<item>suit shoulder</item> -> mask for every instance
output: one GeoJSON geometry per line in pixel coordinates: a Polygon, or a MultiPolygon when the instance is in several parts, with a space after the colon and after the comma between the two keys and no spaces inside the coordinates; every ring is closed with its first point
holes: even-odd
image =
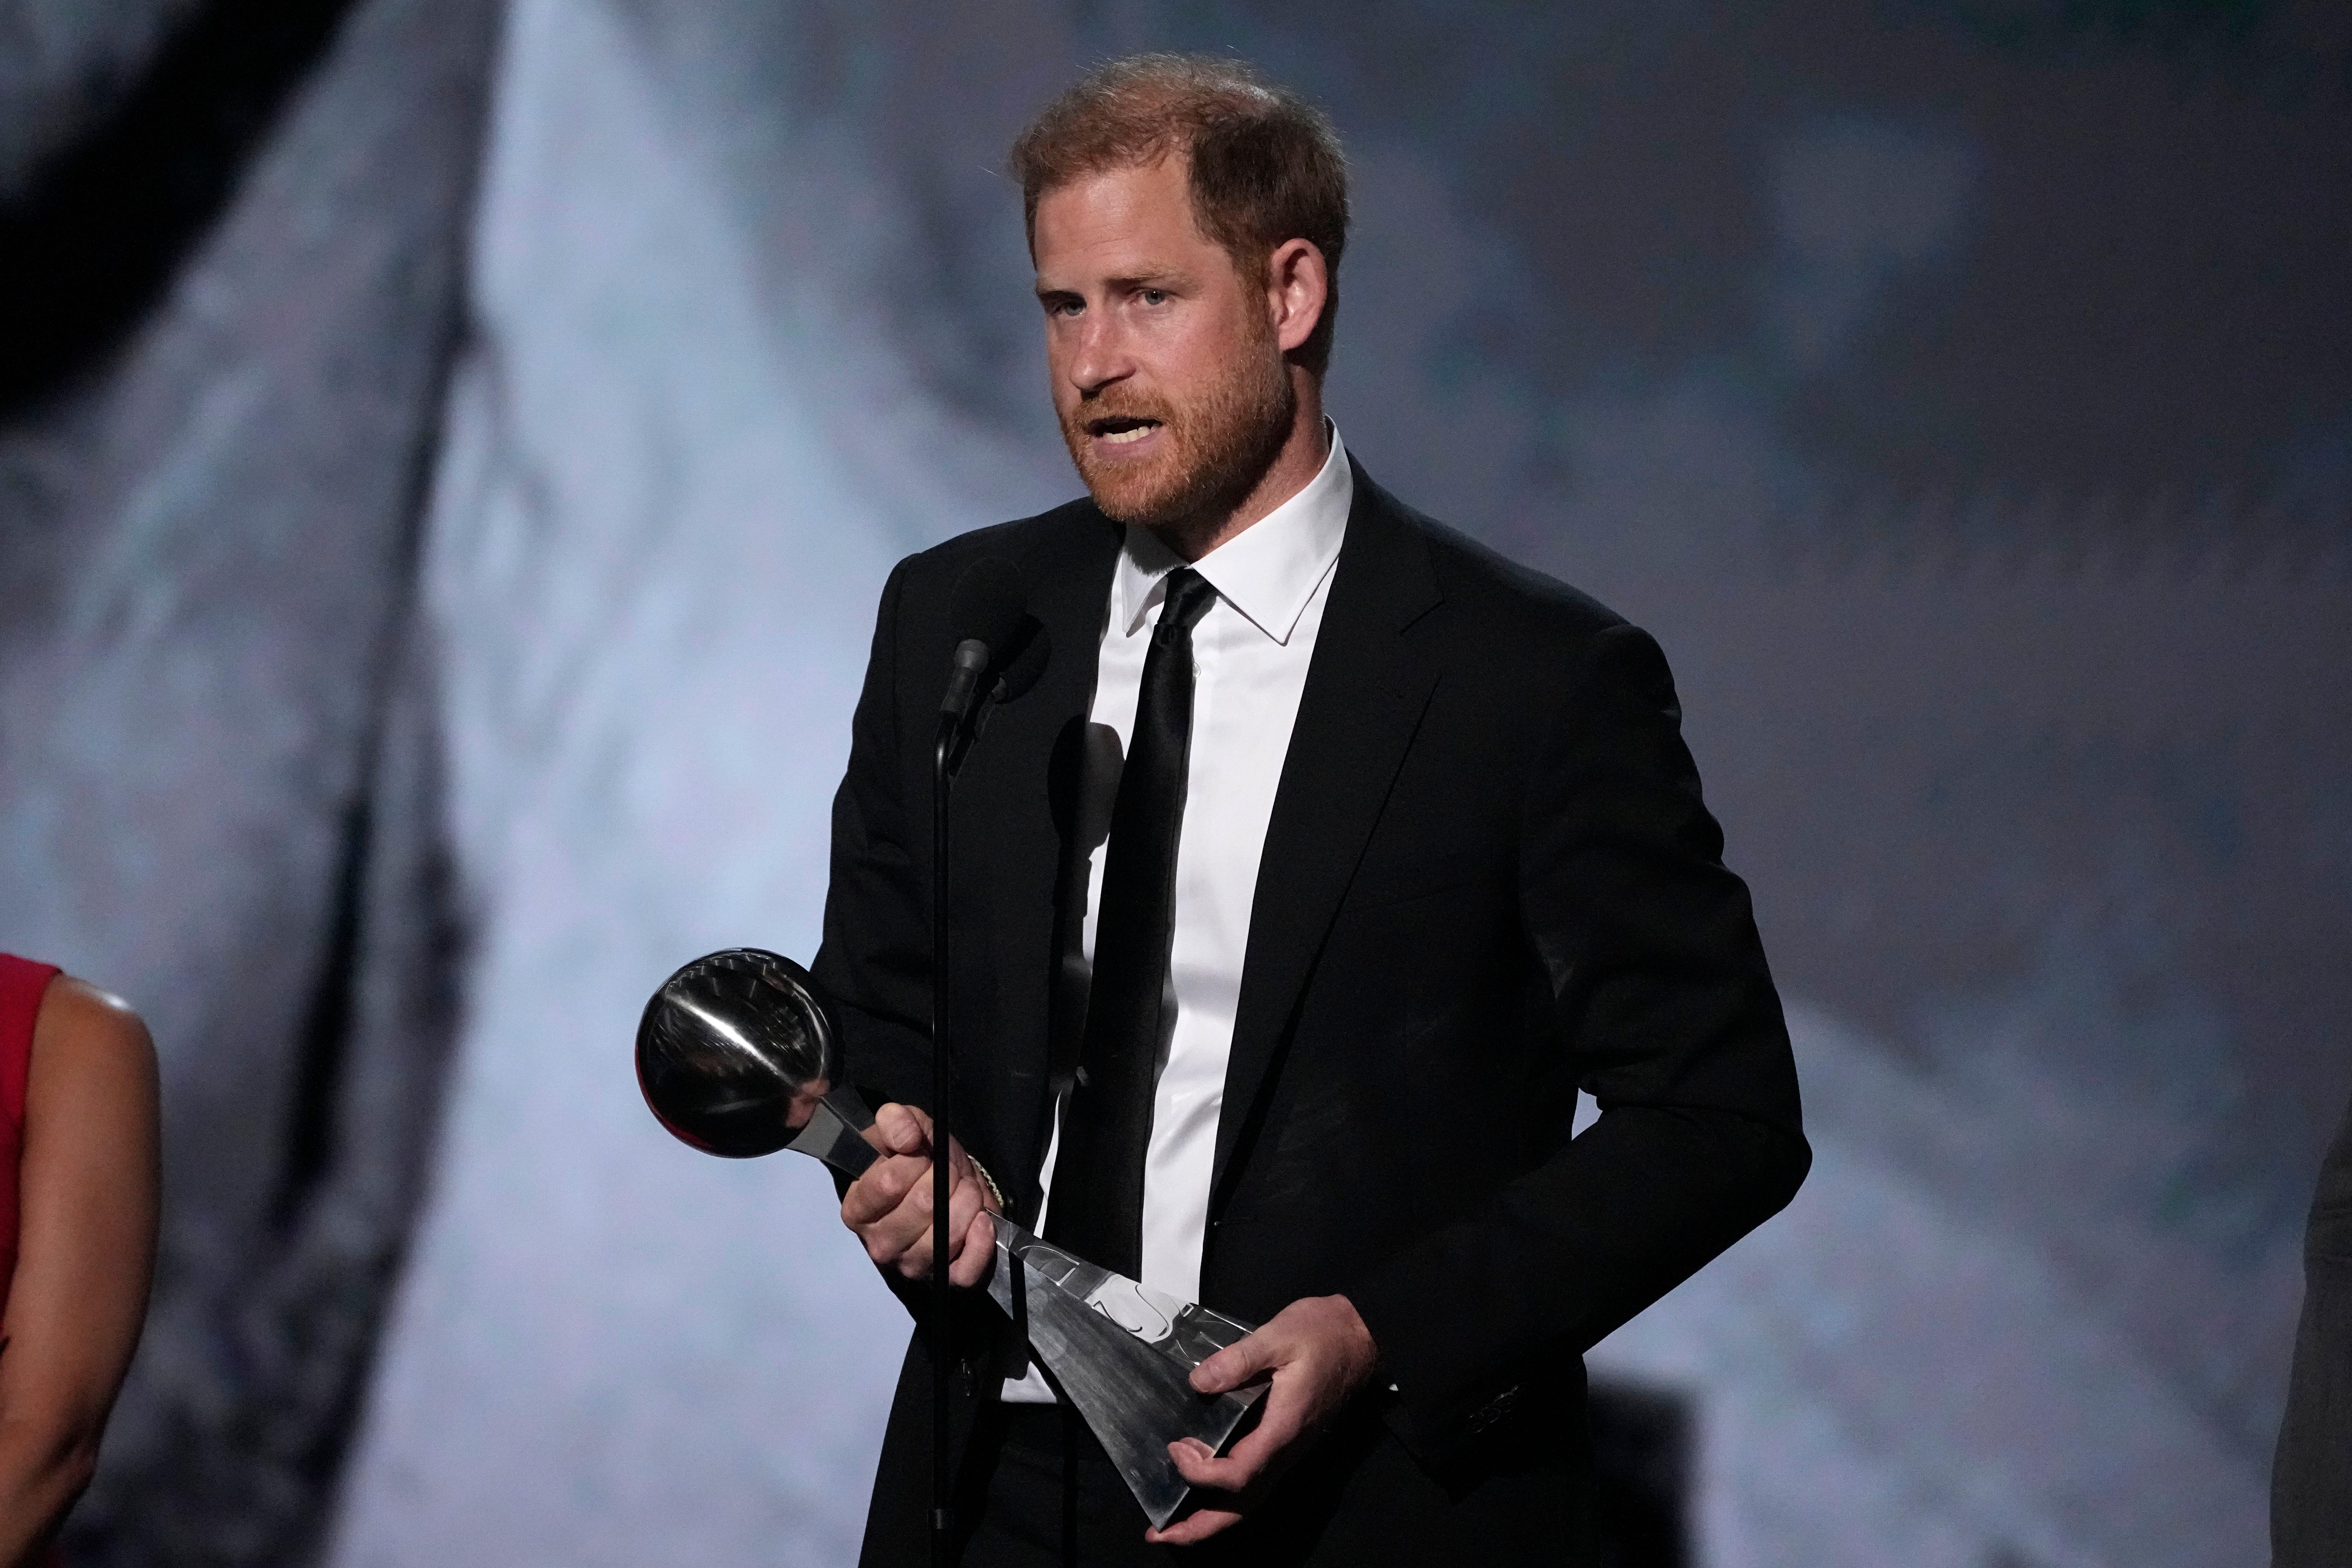
{"type": "Polygon", "coordinates": [[[1018,566],[1041,556],[1053,556],[1089,533],[1111,526],[1089,500],[1082,497],[1035,515],[972,530],[904,558],[898,564],[897,573],[915,578],[952,582],[971,563],[987,556],[998,556],[1018,566]]]}
{"type": "Polygon", "coordinates": [[[1508,697],[1514,712],[1530,713],[1572,693],[1591,691],[1594,681],[1657,710],[1680,711],[1664,652],[1650,635],[1584,591],[1514,561],[1459,531],[1410,509],[1397,507],[1404,525],[1424,548],[1439,602],[1411,628],[1442,666],[1465,673],[1475,689],[1508,697]]]}
{"type": "Polygon", "coordinates": [[[1623,616],[1577,587],[1526,565],[1383,493],[1382,497],[1408,529],[1423,541],[1443,600],[1465,626],[1482,628],[1507,637],[1535,637],[1581,647],[1606,631],[1629,624],[1623,616]]]}

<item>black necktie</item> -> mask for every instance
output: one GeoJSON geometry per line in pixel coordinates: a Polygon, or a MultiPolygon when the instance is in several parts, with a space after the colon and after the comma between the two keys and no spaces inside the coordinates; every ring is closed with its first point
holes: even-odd
{"type": "Polygon", "coordinates": [[[1168,574],[1164,604],[1146,655],[1134,723],[1114,805],[1096,929],[1091,984],[1076,1078],[1065,1105],[1045,1231],[1047,1238],[1096,1264],[1139,1279],[1144,1175],[1174,915],[1174,879],[1185,793],[1194,681],[1191,630],[1217,597],[1214,589],[1194,571],[1184,567],[1168,574]]]}

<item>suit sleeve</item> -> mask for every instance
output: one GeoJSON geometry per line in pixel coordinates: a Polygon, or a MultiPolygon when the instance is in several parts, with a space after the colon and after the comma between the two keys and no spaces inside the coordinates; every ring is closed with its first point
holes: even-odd
{"type": "Polygon", "coordinates": [[[929,1081],[929,978],[931,961],[927,859],[918,864],[912,840],[898,711],[898,619],[909,563],[899,563],[882,595],[866,675],[853,721],[850,759],[833,806],[830,870],[821,946],[812,971],[830,1003],[843,1040],[845,1075],[872,1103],[928,1103],[929,1081]]]}
{"type": "Polygon", "coordinates": [[[1529,790],[1522,826],[1518,880],[1528,936],[1543,969],[1559,1039],[1601,1113],[1591,1127],[1457,1220],[1409,1244],[1348,1293],[1371,1331],[1397,1398],[1389,1418],[1402,1438],[1428,1462],[1441,1465],[1512,1408],[1532,1370],[1580,1353],[1671,1289],[1790,1199],[1810,1166],[1789,1039],[1743,883],[1721,864],[1722,834],[1704,805],[1664,657],[1645,632],[1622,625],[1601,632],[1566,691],[1529,790]]]}

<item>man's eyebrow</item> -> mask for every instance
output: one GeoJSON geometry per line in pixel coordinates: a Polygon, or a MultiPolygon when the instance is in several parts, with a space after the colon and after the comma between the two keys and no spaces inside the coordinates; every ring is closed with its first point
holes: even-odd
{"type": "Polygon", "coordinates": [[[1192,281],[1189,274],[1174,268],[1168,268],[1150,271],[1132,276],[1116,278],[1106,280],[1111,288],[1129,291],[1148,288],[1162,288],[1184,284],[1192,281]]]}
{"type": "MultiPolygon", "coordinates": [[[[1132,291],[1143,289],[1181,287],[1193,281],[1191,274],[1176,268],[1167,268],[1103,279],[1105,286],[1113,291],[1132,291]]],[[[1081,289],[1065,285],[1050,284],[1041,280],[1034,285],[1034,294],[1041,300],[1057,297],[1078,297],[1084,292],[1081,289]]]]}

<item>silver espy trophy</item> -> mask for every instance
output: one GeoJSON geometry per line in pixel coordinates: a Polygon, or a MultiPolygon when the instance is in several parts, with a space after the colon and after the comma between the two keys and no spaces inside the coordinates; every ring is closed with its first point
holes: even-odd
{"type": "MultiPolygon", "coordinates": [[[[665,1129],[708,1153],[743,1159],[787,1149],[815,1157],[853,1180],[881,1158],[859,1134],[875,1120],[854,1089],[843,1080],[837,1034],[805,971],[787,958],[755,949],[732,949],[695,960],[669,977],[647,1003],[636,1036],[635,1066],[646,1100],[665,1129]]],[[[986,1289],[1018,1326],[1066,1398],[1085,1417],[1156,1528],[1172,1519],[1189,1489],[1166,1453],[1171,1441],[1192,1436],[1222,1453],[1263,1391],[1262,1385],[1209,1397],[1193,1391],[1188,1375],[1203,1359],[1251,1332],[1250,1327],[1080,1259],[996,1215],[996,1259],[986,1289]]]]}

